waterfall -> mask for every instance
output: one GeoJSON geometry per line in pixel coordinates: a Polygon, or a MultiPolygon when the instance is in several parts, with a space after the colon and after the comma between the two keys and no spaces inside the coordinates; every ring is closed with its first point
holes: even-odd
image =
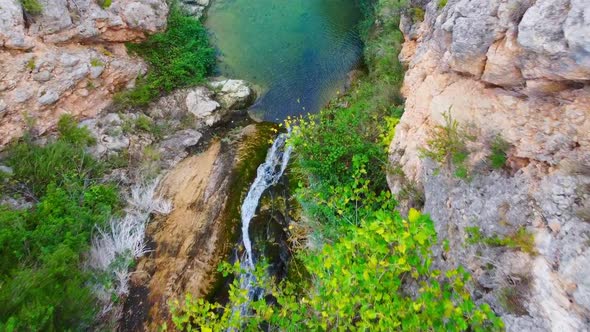
{"type": "MultiPolygon", "coordinates": [[[[291,147],[284,146],[289,134],[280,134],[273,143],[267,154],[265,161],[257,168],[257,176],[252,184],[242,205],[241,210],[242,235],[245,252],[241,262],[241,266],[244,271],[240,276],[240,287],[247,290],[249,299],[251,300],[260,295],[260,290],[255,287],[255,277],[254,273],[255,263],[252,251],[252,245],[249,233],[249,225],[256,212],[260,200],[263,193],[270,187],[276,184],[283,174],[288,164],[291,152],[291,147]]],[[[234,312],[239,311],[243,318],[248,308],[247,303],[233,309],[234,312]]]]}

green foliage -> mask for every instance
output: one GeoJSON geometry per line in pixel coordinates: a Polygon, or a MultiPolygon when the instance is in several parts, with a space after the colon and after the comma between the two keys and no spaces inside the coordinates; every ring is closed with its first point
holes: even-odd
{"type": "Polygon", "coordinates": [[[111,154],[106,158],[105,163],[109,169],[114,169],[127,168],[129,165],[131,157],[128,150],[124,150],[120,152],[115,154],[111,154]]]}
{"type": "Polygon", "coordinates": [[[526,228],[519,228],[519,230],[507,236],[503,237],[496,235],[489,237],[484,236],[480,229],[477,227],[467,227],[466,232],[468,235],[467,244],[474,244],[483,243],[491,246],[506,247],[520,250],[526,253],[532,254],[536,254],[534,235],[526,230],[526,228]]]}
{"type": "Polygon", "coordinates": [[[59,138],[40,147],[30,138],[26,138],[10,147],[6,162],[15,170],[6,191],[21,194],[33,201],[33,207],[25,210],[14,210],[0,205],[0,304],[0,330],[11,327],[17,330],[57,330],[88,329],[95,314],[95,301],[88,287],[89,276],[81,269],[82,255],[88,248],[93,227],[104,224],[119,206],[118,193],[114,186],[99,183],[94,177],[100,174],[101,165],[83,150],[93,141],[86,129],[78,128],[71,117],[63,116],[58,123],[59,138]]]}
{"type": "Polygon", "coordinates": [[[507,158],[507,152],[510,146],[501,136],[496,136],[492,142],[491,147],[491,155],[489,156],[489,160],[493,169],[501,169],[506,164],[507,158]]]}
{"type": "Polygon", "coordinates": [[[135,122],[135,127],[140,130],[146,132],[150,132],[152,128],[153,124],[154,121],[150,118],[142,114],[140,114],[137,118],[135,122]]]}
{"type": "Polygon", "coordinates": [[[454,174],[459,178],[465,179],[469,176],[469,172],[467,168],[466,163],[469,153],[466,145],[467,141],[472,139],[453,117],[450,112],[443,114],[445,125],[436,125],[431,133],[431,137],[427,141],[428,147],[420,150],[422,157],[430,158],[442,165],[446,165],[450,169],[454,168],[454,174]]]}
{"type": "Polygon", "coordinates": [[[143,114],[139,114],[141,115],[135,120],[135,129],[148,133],[152,134],[156,140],[161,140],[165,136],[168,126],[159,124],[151,118],[143,114]]]}
{"type": "Polygon", "coordinates": [[[34,143],[31,137],[26,137],[12,146],[6,159],[6,164],[13,168],[14,174],[13,178],[22,185],[21,191],[28,197],[35,199],[44,195],[49,184],[53,183],[59,186],[63,186],[69,183],[95,178],[102,174],[102,167],[85,151],[85,147],[94,140],[85,128],[77,128],[72,119],[66,116],[61,118],[58,125],[60,135],[59,139],[44,146],[40,146],[34,143]]]}
{"type": "Polygon", "coordinates": [[[149,73],[142,79],[138,80],[136,87],[132,90],[119,93],[116,97],[116,101],[123,107],[140,107],[145,106],[163,93],[168,93],[175,89],[201,83],[215,63],[215,51],[209,45],[207,33],[200,21],[183,13],[176,5],[172,5],[168,19],[168,27],[165,32],[152,35],[145,41],[139,44],[127,44],[128,50],[142,57],[148,62],[150,68],[149,73]]]}
{"type": "Polygon", "coordinates": [[[295,327],[306,330],[389,331],[393,330],[410,331],[444,330],[449,331],[482,331],[502,329],[503,325],[487,305],[478,306],[470,299],[465,284],[471,276],[462,268],[450,270],[445,273],[431,268],[432,255],[430,248],[436,239],[433,223],[428,217],[412,209],[406,220],[387,208],[375,212],[360,228],[351,226],[342,238],[332,245],[325,245],[321,250],[304,253],[299,257],[313,278],[304,294],[298,295],[295,290],[297,286],[287,281],[276,285],[263,279],[265,274],[258,272],[260,285],[264,286],[277,302],[276,306],[271,305],[265,298],[249,303],[253,313],[245,320],[231,310],[233,305],[246,303],[247,298],[236,280],[230,289],[230,306],[226,307],[187,297],[183,306],[177,302],[172,306],[173,322],[178,330],[188,330],[192,324],[199,325],[203,331],[231,328],[250,331],[261,330],[262,323],[274,330],[290,331],[295,327]],[[413,284],[417,285],[417,293],[414,297],[404,288],[413,284]]]}
{"type": "Polygon", "coordinates": [[[100,5],[102,9],[106,9],[110,7],[112,3],[112,0],[98,0],[99,7],[100,5]]]}
{"type": "MultiPolygon", "coordinates": [[[[290,175],[299,181],[296,196],[307,218],[290,225],[289,230],[302,223],[313,226],[303,228],[318,235],[321,240],[310,247],[299,247],[295,258],[299,269],[305,270],[297,278],[284,280],[278,283],[266,277],[265,268],[259,264],[255,271],[257,286],[265,289],[268,296],[250,302],[237,277],[230,287],[228,305],[223,305],[187,296],[182,304],[177,301],[171,304],[172,322],[177,330],[192,330],[198,327],[202,331],[235,330],[322,331],[326,330],[357,331],[476,331],[501,330],[504,326],[487,305],[477,306],[470,297],[466,284],[471,276],[461,267],[443,272],[432,268],[433,255],[430,247],[437,241],[433,223],[429,217],[413,209],[405,220],[394,210],[396,202],[387,188],[385,178],[387,154],[386,148],[393,137],[402,106],[399,88],[403,79],[403,68],[397,59],[400,48],[399,13],[406,3],[390,0],[375,1],[360,1],[376,12],[394,13],[390,16],[378,15],[382,24],[370,39],[367,32],[366,57],[370,72],[351,92],[328,106],[317,115],[295,121],[289,119],[286,123],[292,130],[289,144],[294,147],[290,175]],[[233,308],[246,304],[250,309],[244,318],[233,308]]],[[[238,266],[222,268],[226,272],[243,273],[238,266]]]]}
{"type": "Polygon", "coordinates": [[[439,9],[443,9],[447,4],[448,0],[438,0],[438,1],[437,5],[439,9]]]}
{"type": "Polygon", "coordinates": [[[89,130],[85,127],[78,127],[76,120],[70,115],[64,115],[60,117],[58,122],[57,129],[61,140],[62,140],[75,146],[90,146],[96,144],[96,140],[91,134],[89,130]]]}
{"type": "Polygon", "coordinates": [[[36,68],[36,59],[33,57],[27,62],[26,67],[30,72],[36,68]]]}
{"type": "MultiPolygon", "coordinates": [[[[403,39],[403,35],[399,30],[399,19],[396,15],[389,17],[385,17],[379,18],[383,21],[380,27],[380,31],[371,39],[366,42],[365,49],[365,61],[369,69],[369,79],[372,92],[370,101],[371,108],[377,109],[389,108],[404,104],[400,89],[403,83],[404,73],[404,68],[398,57],[403,39]]],[[[388,10],[395,12],[400,11],[406,6],[402,4],[388,10]]]]}
{"type": "Polygon", "coordinates": [[[93,67],[99,67],[104,66],[104,64],[100,59],[96,58],[92,58],[90,61],[90,65],[93,67]]]}
{"type": "Polygon", "coordinates": [[[424,21],[425,13],[424,9],[423,9],[419,7],[412,7],[411,10],[413,22],[422,22],[424,21]]]}
{"type": "MultiPolygon", "coordinates": [[[[362,82],[349,94],[341,97],[338,103],[332,103],[318,114],[309,116],[306,120],[300,118],[293,130],[289,142],[294,148],[292,172],[296,177],[302,179],[295,194],[308,213],[318,219],[326,227],[324,235],[330,237],[332,226],[344,223],[357,225],[364,215],[362,210],[370,210],[373,203],[381,203],[378,199],[388,191],[385,176],[387,149],[398,121],[394,116],[399,114],[398,107],[373,108],[372,99],[374,91],[370,82],[362,82]],[[364,202],[355,211],[345,208],[351,202],[364,202]]],[[[287,126],[292,126],[294,122],[287,120],[287,126]]]]}
{"type": "Polygon", "coordinates": [[[28,14],[35,15],[41,14],[43,10],[43,8],[41,4],[38,0],[20,0],[21,3],[24,9],[28,14]]]}

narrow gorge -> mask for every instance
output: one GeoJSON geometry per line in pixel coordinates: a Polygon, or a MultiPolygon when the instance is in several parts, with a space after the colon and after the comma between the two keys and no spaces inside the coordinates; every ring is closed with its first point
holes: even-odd
{"type": "Polygon", "coordinates": [[[590,119],[590,0],[0,0],[0,331],[335,331],[590,331],[590,119]]]}

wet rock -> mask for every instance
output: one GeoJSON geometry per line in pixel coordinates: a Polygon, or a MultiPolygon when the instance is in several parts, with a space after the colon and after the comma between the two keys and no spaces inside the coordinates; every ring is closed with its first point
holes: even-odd
{"type": "MultiPolygon", "coordinates": [[[[234,172],[237,164],[246,157],[240,154],[244,146],[267,141],[267,136],[258,136],[258,127],[250,127],[238,134],[234,142],[223,146],[220,142],[214,142],[203,152],[186,158],[172,168],[162,180],[157,193],[172,201],[174,210],[164,218],[157,218],[148,226],[147,234],[153,241],[153,251],[138,261],[136,272],[141,275],[135,281],[130,297],[134,297],[134,292],[148,291],[148,301],[139,305],[132,304],[133,312],[143,311],[142,320],[132,322],[130,327],[129,316],[122,317],[129,330],[155,330],[169,318],[168,301],[181,297],[188,292],[199,298],[210,293],[217,280],[217,268],[220,262],[226,258],[232,247],[229,240],[236,229],[227,214],[238,206],[228,206],[231,196],[243,189],[232,187],[235,177],[245,175],[234,172]]],[[[160,144],[172,146],[176,144],[186,145],[194,143],[199,135],[194,131],[189,130],[177,137],[168,139],[160,144]]],[[[130,311],[126,315],[135,315],[130,311]]],[[[266,149],[267,145],[261,147],[266,149]]]]}

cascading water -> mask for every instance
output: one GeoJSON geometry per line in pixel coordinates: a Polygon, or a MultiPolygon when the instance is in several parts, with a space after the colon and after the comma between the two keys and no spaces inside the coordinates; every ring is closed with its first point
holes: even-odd
{"type": "MultiPolygon", "coordinates": [[[[288,164],[291,152],[291,148],[285,144],[289,134],[280,134],[275,140],[269,150],[264,163],[259,166],[257,170],[257,176],[250,188],[241,208],[242,235],[245,252],[241,263],[241,267],[244,272],[240,276],[240,284],[241,288],[247,290],[249,301],[260,295],[261,290],[257,289],[255,285],[255,276],[254,274],[255,262],[252,251],[252,245],[249,233],[249,227],[251,221],[255,215],[260,200],[264,192],[270,187],[276,184],[283,174],[288,164]]],[[[243,317],[248,309],[248,303],[242,305],[238,308],[233,308],[234,312],[239,311],[243,317]]]]}

